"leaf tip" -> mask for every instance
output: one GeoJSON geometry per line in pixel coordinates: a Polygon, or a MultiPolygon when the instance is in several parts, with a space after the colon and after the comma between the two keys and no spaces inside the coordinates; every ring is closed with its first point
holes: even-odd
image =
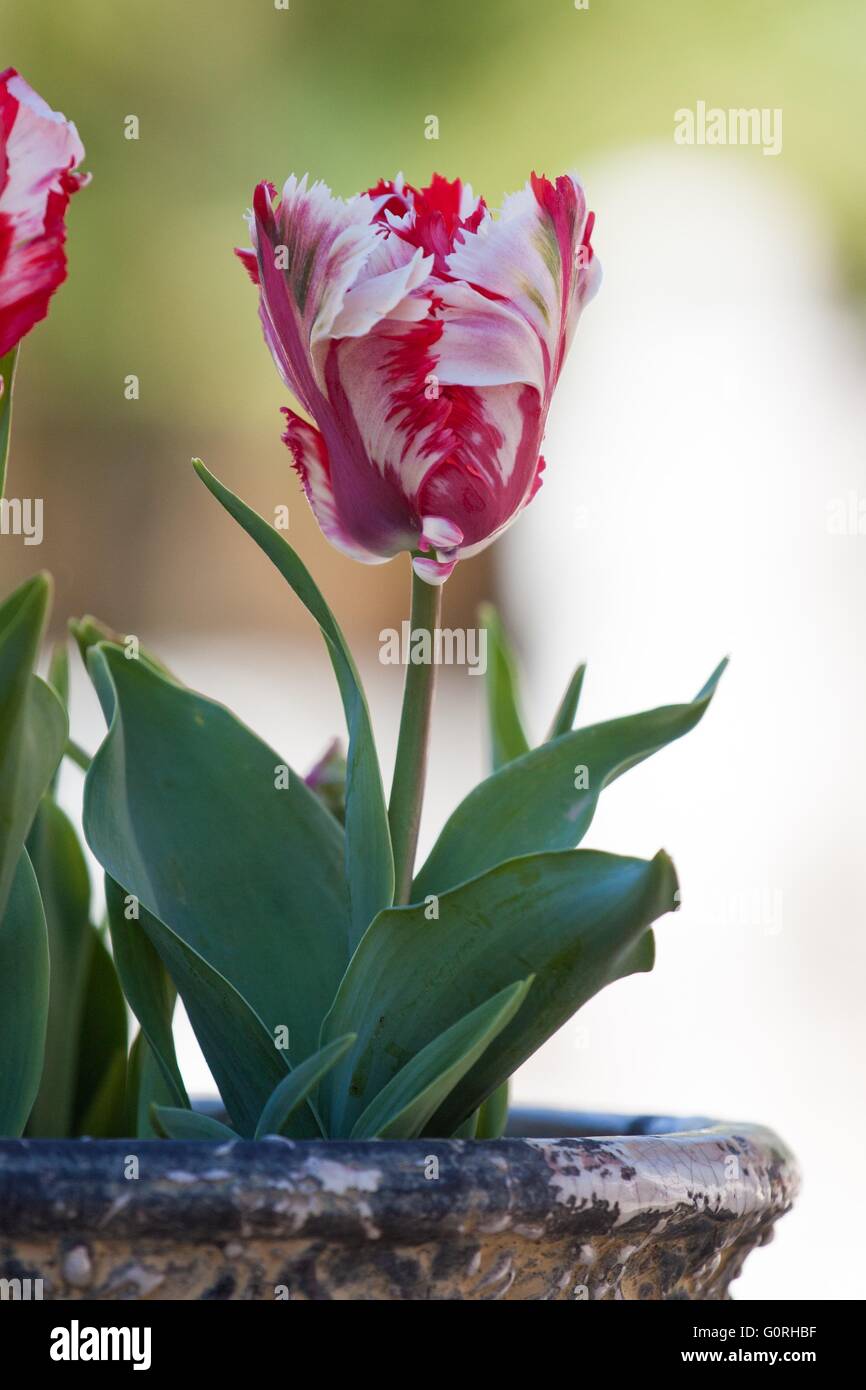
{"type": "Polygon", "coordinates": [[[699,703],[703,701],[709,702],[714,694],[720,680],[730,661],[730,656],[726,654],[718,664],[705,684],[698,693],[695,699],[695,703],[699,703]]]}
{"type": "Polygon", "coordinates": [[[23,605],[31,604],[46,613],[50,603],[53,590],[53,579],[48,571],[39,571],[22,586],[21,592],[23,605]]]}
{"type": "Polygon", "coordinates": [[[681,896],[677,872],[672,858],[664,849],[660,849],[653,858],[652,863],[657,886],[661,900],[668,905],[663,908],[663,912],[675,911],[679,909],[681,896]]]}

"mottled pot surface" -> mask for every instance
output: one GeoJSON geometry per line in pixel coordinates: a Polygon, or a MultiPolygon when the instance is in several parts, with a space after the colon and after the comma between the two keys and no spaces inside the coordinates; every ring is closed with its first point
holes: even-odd
{"type": "Polygon", "coordinates": [[[791,1205],[799,1184],[796,1165],[785,1145],[770,1131],[756,1126],[721,1124],[676,1131],[676,1121],[612,1116],[562,1117],[527,1112],[514,1118],[526,1135],[568,1124],[572,1138],[507,1138],[497,1141],[287,1141],[204,1143],[165,1141],[0,1141],[0,1297],[20,1294],[29,1278],[50,1299],[616,1299],[723,1299],[750,1249],[769,1240],[773,1224],[791,1205]],[[607,1137],[581,1137],[589,1126],[607,1137]]]}

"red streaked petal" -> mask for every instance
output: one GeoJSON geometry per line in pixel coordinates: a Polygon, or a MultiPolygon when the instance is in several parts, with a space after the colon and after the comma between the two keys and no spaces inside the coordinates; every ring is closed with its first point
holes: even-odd
{"type": "Polygon", "coordinates": [[[452,573],[457,561],[453,560],[442,562],[426,557],[414,557],[412,563],[414,572],[427,583],[434,586],[438,586],[444,583],[452,573]]]}
{"type": "Polygon", "coordinates": [[[438,551],[451,551],[457,549],[462,543],[464,539],[464,533],[458,525],[445,517],[435,516],[424,516],[422,520],[422,532],[420,546],[423,550],[431,549],[438,551]]]}
{"type": "Polygon", "coordinates": [[[287,424],[282,437],[292,456],[292,464],[300,479],[306,496],[323,533],[334,545],[352,558],[368,564],[380,563],[389,557],[373,553],[356,542],[339,518],[331,477],[330,459],[323,437],[318,430],[286,407],[283,411],[287,424]]]}
{"type": "Polygon", "coordinates": [[[324,392],[324,365],[331,340],[364,335],[389,314],[408,321],[426,314],[428,304],[407,303],[425,283],[432,262],[376,220],[384,199],[361,195],[345,202],[332,196],[324,184],[290,177],[276,201],[268,185],[259,185],[255,192],[251,231],[257,261],[265,335],[282,375],[308,412],[318,417],[324,392]]]}
{"type": "Polygon", "coordinates": [[[470,386],[492,386],[520,382],[534,387],[543,397],[547,384],[548,358],[539,336],[521,313],[508,301],[491,299],[463,281],[437,286],[437,293],[442,305],[442,327],[437,374],[441,383],[470,386]]]}
{"type": "MultiPolygon", "coordinates": [[[[544,463],[539,451],[549,404],[580,309],[598,283],[599,269],[591,244],[593,224],[578,180],[533,175],[523,192],[509,198],[498,220],[463,182],[434,175],[429,185],[416,189],[397,176],[344,203],[322,186],[290,178],[278,198],[267,185],[256,191],[252,229],[261,291],[260,309],[265,335],[284,379],[316,420],[318,431],[287,412],[286,440],[323,531],[334,544],[359,559],[386,559],[404,549],[415,552],[415,570],[430,582],[444,582],[458,560],[480,551],[508,527],[539,489],[544,463]],[[281,267],[274,260],[280,251],[288,257],[281,267]]],[[[249,270],[251,255],[239,253],[249,270]]]]}
{"type": "Polygon", "coordinates": [[[377,220],[385,221],[389,213],[399,218],[403,217],[412,206],[413,191],[406,183],[401,173],[395,180],[380,179],[375,186],[367,190],[365,196],[377,201],[379,208],[375,215],[377,220]]]}
{"type": "Polygon", "coordinates": [[[419,514],[446,517],[464,534],[458,548],[459,559],[484,547],[512,521],[528,498],[536,473],[543,421],[540,397],[532,388],[518,384],[477,390],[462,388],[450,391],[452,409],[448,424],[455,442],[455,450],[430,468],[416,497],[419,514]]]}
{"type": "Polygon", "coordinates": [[[257,258],[255,252],[249,249],[235,247],[234,253],[244,267],[253,284],[259,287],[260,283],[257,258]]]}
{"type": "Polygon", "coordinates": [[[70,197],[89,180],[75,169],[85,154],[74,126],[53,110],[35,93],[13,68],[0,74],[0,355],[7,353],[47,313],[51,297],[66,277],[65,216],[70,197]]]}
{"type": "Polygon", "coordinates": [[[498,219],[485,219],[475,234],[466,231],[447,260],[448,271],[454,280],[462,280],[486,295],[508,301],[522,315],[538,337],[546,363],[545,398],[548,404],[581,310],[599,284],[600,270],[596,256],[585,266],[579,253],[588,221],[582,187],[573,176],[560,177],[555,184],[536,175],[523,191],[508,198],[498,219]]]}
{"type": "MultiPolygon", "coordinates": [[[[369,263],[355,285],[347,292],[342,307],[333,324],[331,334],[335,338],[363,336],[381,320],[396,314],[402,318],[401,309],[405,300],[425,283],[432,265],[432,259],[424,256],[420,248],[414,251],[402,242],[405,259],[386,268],[384,263],[380,273],[370,273],[369,263]]],[[[417,305],[418,316],[424,316],[429,306],[423,302],[417,305]]],[[[398,241],[389,237],[388,242],[398,241]]]]}

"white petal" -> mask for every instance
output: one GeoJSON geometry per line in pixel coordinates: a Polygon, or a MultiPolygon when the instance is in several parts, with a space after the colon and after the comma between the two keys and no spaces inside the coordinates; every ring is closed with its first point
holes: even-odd
{"type": "MultiPolygon", "coordinates": [[[[433,264],[433,256],[426,257],[419,247],[405,263],[379,274],[365,276],[347,293],[341,310],[334,320],[328,336],[336,338],[363,336],[380,320],[394,314],[411,292],[423,284],[433,264]]],[[[421,300],[419,318],[427,311],[427,304],[421,300]]],[[[397,240],[389,236],[388,241],[397,240]]]]}

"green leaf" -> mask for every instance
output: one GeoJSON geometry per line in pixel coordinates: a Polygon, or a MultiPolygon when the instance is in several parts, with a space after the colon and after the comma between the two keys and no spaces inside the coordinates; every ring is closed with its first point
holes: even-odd
{"type": "Polygon", "coordinates": [[[133,1041],[128,1058],[126,1096],[125,1131],[126,1135],[144,1138],[157,1138],[162,1137],[154,1126],[152,1115],[153,1106],[173,1107],[174,1091],[169,1089],[162,1069],[143,1032],[139,1030],[133,1041]]]}
{"type": "Polygon", "coordinates": [[[316,621],[324,637],[339,687],[349,734],[348,764],[346,777],[345,860],[351,903],[351,946],[352,950],[377,912],[394,901],[394,864],[384,791],[368,707],[351,653],[335,618],[307,569],[284,537],[215,478],[199,459],[193,462],[198,475],[222,506],[244,529],[268,557],[316,621]]]}
{"type": "Polygon", "coordinates": [[[19,1137],[23,1133],[38,1090],[42,1069],[49,1000],[49,964],[47,930],[37,882],[27,853],[22,849],[13,878],[5,912],[0,919],[0,1137],[19,1137]]]}
{"type": "Polygon", "coordinates": [[[73,1129],[76,1134],[86,1133],[94,1137],[121,1137],[125,1131],[125,1087],[128,1029],[126,1007],[112,958],[103,941],[101,933],[92,930],[88,972],[81,1015],[81,1026],[77,1047],[78,1065],[73,1112],[73,1129]]]}
{"type": "Polygon", "coordinates": [[[73,1107],[79,1063],[79,1044],[85,998],[95,934],[90,921],[91,887],[86,862],[73,826],[58,805],[46,795],[42,800],[26,845],[40,889],[47,926],[51,972],[48,1019],[44,1064],[39,1090],[28,1124],[29,1138],[62,1138],[72,1135],[73,1107]]]}
{"type": "Polygon", "coordinates": [[[40,574],[20,587],[0,607],[0,915],[1,919],[22,849],[41,798],[60,762],[67,735],[66,713],[53,690],[32,672],[38,653],[50,595],[50,581],[40,574]]]}
{"type": "MultiPolygon", "coordinates": [[[[51,655],[47,681],[57,696],[68,718],[70,679],[67,642],[59,641],[53,645],[51,655]]],[[[62,764],[62,758],[49,785],[50,795],[56,796],[62,764]]],[[[67,753],[69,750],[69,740],[67,740],[67,753]]]]}
{"type": "Polygon", "coordinates": [[[5,481],[12,420],[12,398],[18,349],[17,345],[0,359],[0,501],[4,497],[5,481]]]}
{"type": "Polygon", "coordinates": [[[703,716],[726,664],[724,660],[692,703],[661,708],[567,733],[506,765],[472,790],[451,815],[413,886],[413,903],[473,878],[497,864],[516,857],[544,851],[570,848],[578,844],[590,825],[601,791],[620,775],[693,728],[703,716]]]}
{"type": "Polygon", "coordinates": [[[429,920],[422,904],[380,913],[355,952],[323,1028],[322,1043],[352,1031],[359,1035],[354,1050],[322,1082],[320,1102],[331,1136],[347,1135],[367,1104],[427,1043],[522,974],[537,976],[518,1017],[498,1036],[436,1114],[434,1133],[448,1135],[587,1000],[615,978],[652,965],[651,922],[675,906],[676,879],[671,861],[661,852],[650,862],[581,850],[534,855],[509,862],[439,897],[439,920],[429,920]],[[636,945],[645,935],[649,941],[639,954],[636,945]]]}
{"type": "Polygon", "coordinates": [[[482,604],[479,615],[488,635],[488,656],[486,683],[491,760],[494,770],[527,753],[530,746],[524,731],[519,709],[517,686],[516,665],[496,609],[490,604],[482,604]]]}
{"type": "Polygon", "coordinates": [[[92,760],[88,754],[74,740],[70,739],[66,743],[65,756],[73,763],[86,773],[89,769],[92,760]]]}
{"type": "MultiPolygon", "coordinates": [[[[132,639],[118,633],[107,625],[91,615],[86,615],[80,619],[71,619],[68,624],[70,634],[77,645],[82,660],[87,667],[89,654],[91,649],[105,642],[124,649],[124,656],[132,639]]],[[[182,685],[167,666],[147,647],[141,644],[136,637],[137,657],[127,659],[136,659],[167,679],[182,685]]]]}
{"type": "Polygon", "coordinates": [[[314,1090],[324,1076],[345,1054],[357,1039],[353,1033],[332,1042],[300,1064],[279,1082],[265,1104],[257,1124],[254,1137],[258,1139],[268,1135],[279,1135],[283,1133],[286,1123],[314,1090]]]}
{"type": "Polygon", "coordinates": [[[285,762],[222,706],[188,691],[108,645],[90,651],[89,667],[111,726],[85,781],[84,822],[89,845],[109,875],[232,984],[271,1031],[279,1025],[290,1028],[292,1060],[300,1061],[317,1047],[321,1021],[332,1000],[348,959],[348,901],[343,872],[343,830],[296,774],[290,772],[285,786],[285,762]]]}
{"type": "Polygon", "coordinates": [[[478,1110],[478,1120],[474,1137],[488,1140],[501,1138],[505,1131],[508,1119],[510,1092],[510,1082],[506,1080],[497,1087],[478,1110]]]}
{"type": "MultiPolygon", "coordinates": [[[[168,970],[185,1005],[194,1032],[219,1089],[223,1101],[236,1129],[245,1137],[255,1133],[256,1122],[273,1089],[285,1075],[289,1065],[259,1016],[228,980],[155,915],[149,913],[141,918],[140,927],[146,932],[168,970]]],[[[304,1132],[294,1137],[321,1137],[321,1132],[310,1107],[298,1114],[304,1132]]]]}
{"type": "Polygon", "coordinates": [[[454,1131],[450,1137],[463,1140],[472,1140],[478,1137],[477,1133],[481,1112],[481,1108],[473,1111],[454,1131]]]}
{"type": "Polygon", "coordinates": [[[189,1108],[189,1101],[177,1060],[172,1030],[176,993],[173,983],[142,922],[151,916],[140,904],[130,904],[131,911],[139,913],[137,917],[127,918],[128,895],[109,875],[105,876],[105,892],[108,923],[111,936],[115,967],[126,999],[137,1019],[163,1076],[170,1100],[174,1105],[189,1108]]]}
{"type": "Polygon", "coordinates": [[[520,1009],[533,982],[532,975],[527,980],[515,982],[470,1012],[423,1047],[376,1095],[355,1123],[350,1137],[354,1139],[411,1139],[420,1135],[431,1118],[474,1064],[520,1009]]]}
{"type": "Polygon", "coordinates": [[[128,1137],[127,1120],[128,1107],[127,1100],[127,1058],[123,1053],[115,1051],[111,1055],[110,1060],[87,1107],[83,1112],[78,1123],[78,1133],[82,1136],[104,1139],[128,1137]]]}
{"type": "Polygon", "coordinates": [[[217,1141],[235,1140],[240,1137],[235,1131],[209,1116],[189,1110],[153,1105],[150,1110],[154,1128],[161,1137],[175,1140],[186,1141],[192,1140],[217,1141]]]}
{"type": "Polygon", "coordinates": [[[70,681],[68,650],[66,641],[58,641],[53,644],[49,667],[48,682],[54,690],[64,707],[68,709],[70,681]]]}
{"type": "Polygon", "coordinates": [[[575,670],[571,678],[555,715],[547,738],[548,742],[572,730],[579,702],[586,670],[586,664],[579,664],[575,670]]]}

